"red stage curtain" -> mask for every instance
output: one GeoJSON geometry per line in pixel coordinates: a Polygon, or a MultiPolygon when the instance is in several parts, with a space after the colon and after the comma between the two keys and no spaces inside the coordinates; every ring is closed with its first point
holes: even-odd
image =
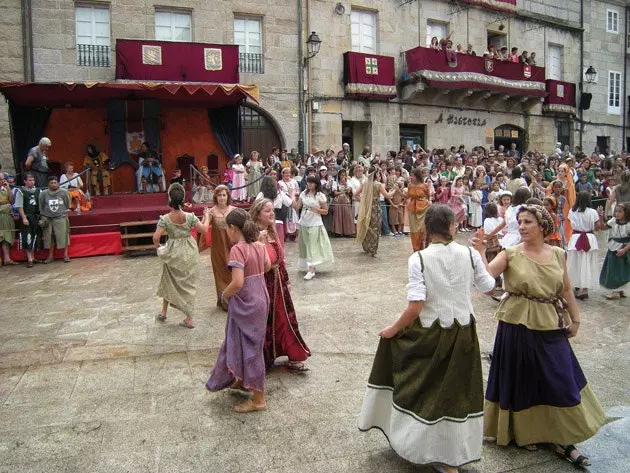
{"type": "Polygon", "coordinates": [[[116,44],[116,79],[181,81],[190,82],[205,82],[235,84],[239,83],[239,47],[235,45],[145,40],[125,40],[117,39],[116,44]],[[143,64],[143,46],[155,46],[160,48],[161,56],[161,64],[143,64]],[[221,51],[221,68],[217,70],[210,70],[206,69],[205,53],[207,49],[221,51]]]}
{"type": "Polygon", "coordinates": [[[164,127],[161,132],[162,154],[168,183],[176,166],[176,158],[184,154],[194,156],[197,168],[207,163],[206,155],[211,152],[219,156],[220,169],[224,169],[227,164],[227,157],[211,129],[209,123],[206,109],[186,108],[163,108],[162,113],[164,127]]]}
{"type": "MultiPolygon", "coordinates": [[[[70,258],[106,255],[117,255],[122,254],[121,232],[108,232],[106,233],[97,233],[77,235],[71,235],[70,240],[70,245],[68,250],[70,258]]],[[[26,261],[26,254],[24,250],[18,250],[15,244],[11,251],[11,259],[18,261],[26,261]]],[[[48,250],[36,251],[36,258],[41,259],[47,258],[48,254],[48,250]]],[[[55,258],[63,258],[63,250],[56,250],[55,258]]]]}

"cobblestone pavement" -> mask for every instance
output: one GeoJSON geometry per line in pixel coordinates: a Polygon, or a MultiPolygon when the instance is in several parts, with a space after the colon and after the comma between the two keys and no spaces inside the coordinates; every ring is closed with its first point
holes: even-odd
{"type": "MultiPolygon", "coordinates": [[[[295,271],[297,245],[287,243],[287,258],[300,328],[312,351],[308,374],[292,374],[279,367],[268,375],[268,410],[248,415],[233,414],[230,407],[239,400],[229,393],[210,393],[203,389],[223,337],[225,314],[217,310],[209,254],[203,253],[194,331],[177,326],[181,315],[173,310],[165,324],[155,321],[161,302],[154,296],[161,271],[157,257],[104,257],[80,259],[27,269],[23,267],[0,268],[0,473],[31,472],[243,472],[430,472],[401,460],[390,450],[381,432],[359,433],[356,422],[380,329],[394,319],[406,305],[406,261],[410,251],[409,238],[383,238],[377,258],[366,257],[351,239],[333,240],[337,262],[308,283],[295,271]]],[[[571,343],[592,386],[611,420],[595,437],[581,446],[594,463],[591,472],[613,473],[630,471],[630,341],[630,300],[607,301],[601,290],[594,290],[589,300],[579,303],[583,311],[581,334],[571,343]]],[[[574,472],[574,468],[547,449],[532,452],[486,444],[483,460],[460,470],[467,472],[574,472]]],[[[481,351],[491,352],[496,323],[491,316],[496,303],[486,296],[475,294],[481,351]]]]}

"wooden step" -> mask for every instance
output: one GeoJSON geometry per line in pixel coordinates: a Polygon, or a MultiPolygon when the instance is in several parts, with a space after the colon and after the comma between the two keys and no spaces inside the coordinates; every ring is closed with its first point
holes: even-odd
{"type": "Polygon", "coordinates": [[[137,233],[121,234],[121,238],[124,239],[141,238],[148,237],[152,237],[154,233],[152,232],[149,232],[145,233],[137,233]]]}
{"type": "Polygon", "coordinates": [[[147,244],[145,245],[132,245],[123,247],[124,252],[125,251],[131,251],[150,250],[148,249],[154,250],[156,249],[153,244],[147,244]]]}
{"type": "Polygon", "coordinates": [[[137,226],[146,225],[153,225],[157,224],[158,220],[148,220],[146,221],[142,221],[126,222],[122,222],[118,225],[121,227],[137,226]]]}

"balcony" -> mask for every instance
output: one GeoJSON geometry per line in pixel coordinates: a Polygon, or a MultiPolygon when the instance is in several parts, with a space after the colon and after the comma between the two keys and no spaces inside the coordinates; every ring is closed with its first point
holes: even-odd
{"type": "Polygon", "coordinates": [[[346,52],[344,55],[344,76],[345,94],[349,97],[355,97],[388,100],[396,97],[395,74],[395,62],[393,57],[353,52],[346,52]]]}
{"type": "Polygon", "coordinates": [[[101,45],[77,44],[77,65],[81,66],[96,67],[111,67],[110,56],[110,50],[109,46],[101,45]]]}
{"type": "Polygon", "coordinates": [[[263,54],[243,53],[239,53],[239,73],[247,73],[264,74],[264,58],[263,54]]]}
{"type": "Polygon", "coordinates": [[[440,98],[450,97],[451,104],[472,107],[485,106],[492,108],[502,103],[507,109],[528,109],[541,102],[546,93],[545,68],[495,60],[482,57],[459,54],[421,47],[417,47],[404,53],[405,68],[402,82],[402,100],[414,100],[418,99],[433,102],[440,98]]]}
{"type": "Polygon", "coordinates": [[[576,115],[576,85],[572,83],[548,79],[546,82],[547,97],[546,95],[543,105],[543,112],[549,114],[563,114],[576,115]]]}

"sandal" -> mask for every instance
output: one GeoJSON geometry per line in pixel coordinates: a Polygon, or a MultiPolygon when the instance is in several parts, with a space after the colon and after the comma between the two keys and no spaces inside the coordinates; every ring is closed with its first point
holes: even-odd
{"type": "Polygon", "coordinates": [[[167,319],[167,315],[164,315],[160,313],[157,317],[157,319],[161,321],[165,321],[167,319]]]}
{"type": "Polygon", "coordinates": [[[178,325],[186,328],[191,329],[195,328],[191,321],[189,322],[183,321],[179,323],[180,324],[178,325]]]}
{"type": "Polygon", "coordinates": [[[306,372],[310,370],[304,363],[300,362],[294,362],[290,361],[285,364],[286,368],[292,371],[297,372],[306,372]]]}
{"type": "Polygon", "coordinates": [[[584,468],[591,465],[589,458],[585,456],[580,454],[579,450],[573,445],[568,445],[566,448],[560,445],[556,445],[556,453],[568,461],[575,466],[580,468],[584,468]],[[570,455],[574,452],[577,452],[578,456],[574,458],[570,455]]]}
{"type": "Polygon", "coordinates": [[[31,260],[32,261],[28,261],[26,267],[28,268],[32,268],[34,265],[33,261],[31,260]]]}
{"type": "Polygon", "coordinates": [[[241,404],[234,405],[233,410],[238,413],[246,413],[264,410],[267,408],[266,403],[261,405],[256,404],[250,399],[241,404]]]}
{"type": "Polygon", "coordinates": [[[620,291],[619,293],[619,297],[621,298],[625,298],[627,297],[624,292],[625,291],[620,291]]]}
{"type": "Polygon", "coordinates": [[[606,293],[605,298],[611,300],[619,299],[621,296],[619,293],[613,292],[611,294],[607,294],[606,293]]]}
{"type": "Polygon", "coordinates": [[[42,264],[49,264],[53,262],[54,260],[54,258],[48,258],[46,259],[41,261],[42,264]]]}
{"type": "Polygon", "coordinates": [[[19,265],[19,263],[15,261],[12,260],[8,260],[4,262],[4,264],[5,266],[10,265],[19,265]]]}
{"type": "Polygon", "coordinates": [[[538,448],[536,444],[531,444],[521,447],[524,449],[533,452],[538,450],[538,448]]]}
{"type": "Polygon", "coordinates": [[[454,470],[456,472],[458,472],[458,469],[456,468],[451,469],[451,467],[447,467],[443,465],[433,465],[432,467],[436,472],[441,473],[449,473],[454,470]]]}
{"type": "Polygon", "coordinates": [[[68,263],[72,260],[68,257],[64,257],[63,260],[64,263],[68,263]]]}

